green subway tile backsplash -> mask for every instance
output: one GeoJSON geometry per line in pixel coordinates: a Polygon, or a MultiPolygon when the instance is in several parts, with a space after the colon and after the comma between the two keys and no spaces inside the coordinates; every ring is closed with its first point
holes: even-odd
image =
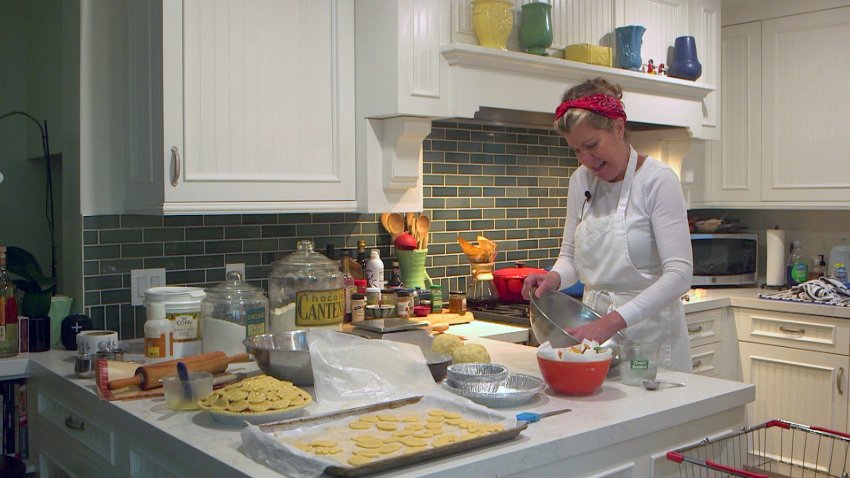
{"type": "MultiPolygon", "coordinates": [[[[470,266],[456,241],[458,234],[473,242],[479,233],[499,243],[498,267],[508,267],[520,259],[532,267],[551,267],[559,251],[567,198],[568,178],[579,164],[564,140],[553,131],[536,128],[455,121],[433,121],[431,134],[423,143],[424,212],[432,219],[427,272],[448,291],[465,289],[470,266]]],[[[84,217],[84,304],[96,327],[119,331],[122,340],[143,337],[145,308],[130,306],[130,270],[138,268],[166,268],[167,284],[209,287],[223,280],[226,263],[245,263],[247,280],[265,289],[272,262],[292,253],[299,238],[313,238],[317,250],[324,253],[326,244],[332,244],[338,256],[342,249],[355,249],[357,240],[365,240],[368,248],[379,248],[389,273],[390,239],[380,226],[378,214],[346,213],[325,213],[160,216],[118,215],[84,217]]]]}

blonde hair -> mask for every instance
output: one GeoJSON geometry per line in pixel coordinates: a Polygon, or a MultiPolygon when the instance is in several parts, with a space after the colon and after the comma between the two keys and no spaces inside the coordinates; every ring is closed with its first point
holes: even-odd
{"type": "MultiPolygon", "coordinates": [[[[562,134],[566,134],[570,132],[572,128],[585,121],[589,121],[590,125],[597,129],[602,129],[609,130],[613,128],[615,120],[594,112],[578,108],[570,108],[565,114],[554,122],[554,126],[557,131],[562,134]]],[[[596,94],[604,94],[622,100],[622,88],[618,85],[611,83],[600,77],[597,78],[590,79],[567,90],[562,97],[562,102],[577,99],[596,94]]]]}

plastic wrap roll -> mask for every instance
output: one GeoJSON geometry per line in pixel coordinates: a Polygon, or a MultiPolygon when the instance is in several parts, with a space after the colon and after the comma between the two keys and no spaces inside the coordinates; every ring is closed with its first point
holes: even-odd
{"type": "Polygon", "coordinates": [[[766,232],[767,257],[766,262],[766,286],[784,286],[786,282],[786,262],[785,257],[787,249],[786,244],[785,231],[780,229],[768,229],[766,232]]]}

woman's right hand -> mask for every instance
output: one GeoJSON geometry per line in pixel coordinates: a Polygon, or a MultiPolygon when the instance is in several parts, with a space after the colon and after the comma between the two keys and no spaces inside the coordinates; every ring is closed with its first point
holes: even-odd
{"type": "Polygon", "coordinates": [[[543,293],[549,290],[556,290],[559,288],[561,280],[560,275],[556,272],[551,271],[545,274],[531,274],[525,278],[521,293],[524,299],[529,299],[531,294],[533,293],[535,298],[541,297],[543,293]]]}

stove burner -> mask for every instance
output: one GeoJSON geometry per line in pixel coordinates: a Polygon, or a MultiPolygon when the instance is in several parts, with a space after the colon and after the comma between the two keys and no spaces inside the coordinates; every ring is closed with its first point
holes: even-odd
{"type": "Polygon", "coordinates": [[[473,309],[472,312],[474,318],[482,320],[512,324],[530,327],[529,314],[529,305],[524,303],[519,303],[515,304],[501,304],[484,309],[473,309]]]}

